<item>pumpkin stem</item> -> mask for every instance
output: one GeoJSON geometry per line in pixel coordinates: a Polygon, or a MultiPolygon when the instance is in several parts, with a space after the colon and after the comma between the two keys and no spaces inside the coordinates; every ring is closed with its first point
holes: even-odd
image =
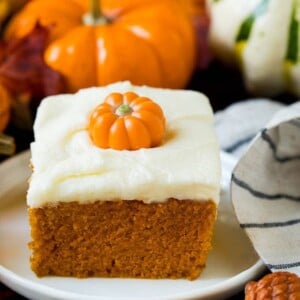
{"type": "Polygon", "coordinates": [[[98,25],[107,24],[108,22],[109,21],[105,18],[101,9],[101,1],[99,0],[89,0],[89,12],[85,15],[83,17],[83,21],[85,25],[98,25]]]}
{"type": "Polygon", "coordinates": [[[99,0],[90,0],[90,11],[91,15],[94,19],[95,20],[96,20],[102,16],[101,8],[100,5],[99,0]]]}
{"type": "Polygon", "coordinates": [[[132,108],[128,105],[124,104],[122,104],[117,108],[116,113],[119,116],[125,116],[131,113],[132,112],[132,108]]]}
{"type": "Polygon", "coordinates": [[[2,133],[0,133],[0,154],[9,155],[13,155],[15,152],[15,143],[13,138],[9,136],[5,135],[2,133]]]}

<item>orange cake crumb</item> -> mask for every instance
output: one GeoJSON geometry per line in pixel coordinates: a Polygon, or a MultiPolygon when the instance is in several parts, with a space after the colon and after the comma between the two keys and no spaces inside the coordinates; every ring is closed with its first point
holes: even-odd
{"type": "Polygon", "coordinates": [[[32,240],[29,245],[32,251],[31,262],[31,268],[39,276],[55,275],[59,276],[90,277],[122,277],[145,278],[183,278],[194,279],[198,277],[205,266],[207,255],[211,247],[212,232],[216,216],[216,204],[212,201],[197,201],[169,199],[167,202],[147,204],[141,201],[99,201],[89,204],[80,204],[76,202],[66,203],[59,203],[55,206],[44,206],[40,208],[28,208],[32,240]]]}

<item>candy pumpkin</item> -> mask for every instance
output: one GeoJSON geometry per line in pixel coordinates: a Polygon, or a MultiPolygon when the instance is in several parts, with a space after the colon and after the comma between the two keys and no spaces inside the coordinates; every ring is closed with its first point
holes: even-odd
{"type": "MultiPolygon", "coordinates": [[[[65,76],[70,91],[75,91],[84,87],[103,85],[116,81],[129,80],[136,84],[174,88],[182,88],[187,84],[193,71],[195,63],[195,36],[190,20],[179,2],[172,0],[111,0],[101,1],[101,11],[93,9],[94,15],[87,14],[88,4],[87,0],[32,0],[14,17],[8,25],[5,34],[6,39],[22,36],[30,31],[37,21],[51,28],[50,41],[44,57],[47,64],[65,76]]],[[[90,1],[96,7],[97,1],[90,1]]]]}
{"type": "Polygon", "coordinates": [[[295,0],[286,1],[270,0],[209,0],[211,18],[210,39],[212,47],[217,57],[228,63],[237,65],[241,68],[247,88],[254,94],[267,95],[272,96],[283,92],[287,90],[300,97],[300,71],[299,24],[300,2],[295,0]]]}
{"type": "Polygon", "coordinates": [[[91,138],[95,145],[101,148],[112,148],[118,150],[136,150],[142,148],[146,148],[158,146],[162,141],[165,130],[165,118],[160,106],[147,97],[140,97],[136,94],[132,92],[128,92],[123,94],[119,93],[113,93],[107,96],[103,103],[96,107],[90,117],[88,127],[91,138]]]}

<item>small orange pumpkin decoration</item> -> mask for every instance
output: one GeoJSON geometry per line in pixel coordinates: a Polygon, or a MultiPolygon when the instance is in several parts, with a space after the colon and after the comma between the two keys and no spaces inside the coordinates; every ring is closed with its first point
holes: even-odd
{"type": "Polygon", "coordinates": [[[123,94],[119,93],[112,93],[105,98],[104,102],[95,108],[89,119],[88,129],[92,140],[96,146],[103,148],[112,148],[118,150],[136,150],[142,148],[146,148],[158,146],[162,141],[165,130],[165,120],[163,112],[158,104],[157,104],[150,99],[145,97],[140,97],[136,94],[132,92],[128,92],[123,94]]]}
{"type": "Polygon", "coordinates": [[[8,123],[10,118],[11,100],[10,94],[8,92],[5,87],[1,84],[0,85],[0,132],[2,132],[6,127],[8,123]]]}
{"type": "MultiPolygon", "coordinates": [[[[44,56],[46,63],[55,70],[65,76],[70,91],[72,92],[84,87],[103,85],[118,81],[128,80],[137,85],[144,84],[172,88],[183,88],[189,80],[194,69],[196,48],[194,31],[188,15],[178,0],[106,0],[100,2],[103,13],[94,13],[94,18],[88,18],[87,11],[88,4],[87,0],[31,0],[11,21],[8,25],[5,34],[6,39],[23,36],[31,30],[37,21],[50,28],[50,41],[44,56]]],[[[90,1],[95,5],[100,0],[90,1]]]]}

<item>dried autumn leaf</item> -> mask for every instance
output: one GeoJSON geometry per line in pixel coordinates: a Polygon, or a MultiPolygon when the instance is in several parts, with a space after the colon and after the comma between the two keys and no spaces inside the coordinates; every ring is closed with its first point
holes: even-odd
{"type": "Polygon", "coordinates": [[[49,30],[37,23],[33,30],[27,35],[22,38],[9,41],[0,45],[0,81],[12,94],[17,96],[25,94],[34,99],[40,99],[46,96],[61,93],[65,91],[65,85],[62,75],[48,67],[44,61],[43,55],[48,39],[49,30]]]}
{"type": "Polygon", "coordinates": [[[0,83],[0,133],[5,129],[8,123],[10,118],[11,100],[10,94],[8,92],[5,87],[3,87],[0,83]]]}

